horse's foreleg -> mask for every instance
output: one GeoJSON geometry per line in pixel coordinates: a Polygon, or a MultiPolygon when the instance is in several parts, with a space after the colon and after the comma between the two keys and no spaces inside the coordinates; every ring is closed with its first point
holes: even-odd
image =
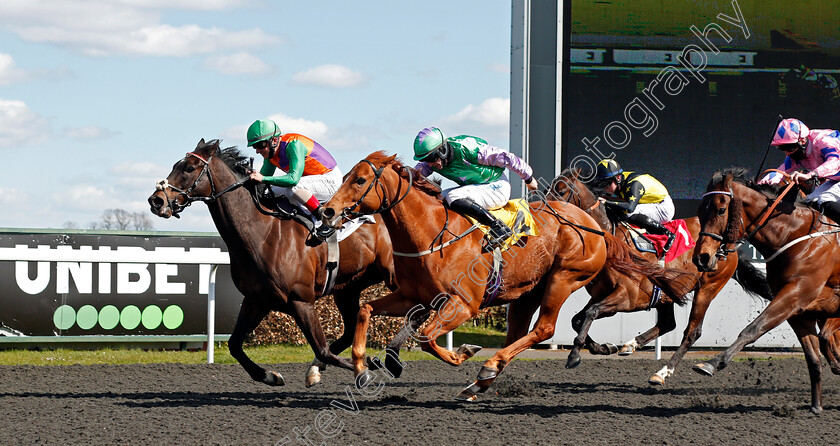
{"type": "MultiPolygon", "coordinates": [[[[355,331],[356,319],[359,307],[359,296],[362,289],[358,286],[352,286],[333,293],[333,299],[342,319],[344,326],[343,332],[341,336],[329,345],[329,352],[337,356],[351,345],[353,337],[355,331]]],[[[316,357],[310,364],[305,377],[305,384],[307,388],[320,383],[322,377],[321,372],[326,368],[326,364],[316,357]]]]}
{"type": "Polygon", "coordinates": [[[448,350],[440,347],[436,342],[437,338],[450,332],[475,315],[475,313],[471,308],[461,305],[453,305],[457,309],[448,314],[443,314],[439,311],[430,319],[428,324],[421,332],[418,340],[422,350],[453,366],[457,366],[480,350],[481,346],[470,345],[466,344],[461,346],[453,353],[448,350]]]}
{"type": "Polygon", "coordinates": [[[688,322],[680,345],[663,368],[649,378],[648,382],[653,385],[663,385],[666,378],[673,375],[677,365],[685,355],[690,347],[699,339],[702,333],[702,325],[710,303],[726,282],[725,279],[720,285],[716,284],[707,284],[696,293],[693,300],[688,322]]]}
{"type": "Polygon", "coordinates": [[[317,359],[325,364],[332,365],[352,370],[352,363],[346,358],[338,357],[329,350],[324,332],[312,303],[298,300],[290,300],[287,306],[286,312],[293,317],[313,350],[317,359]]]}
{"type": "Polygon", "coordinates": [[[352,359],[353,369],[357,377],[367,369],[366,360],[366,349],[367,333],[371,317],[380,314],[386,314],[390,316],[405,316],[416,302],[407,299],[397,290],[377,300],[375,300],[361,306],[358,313],[352,347],[352,359]]]}
{"type": "Polygon", "coordinates": [[[710,360],[697,364],[692,368],[696,372],[710,376],[717,370],[721,370],[727,366],[733,357],[747,345],[753,342],[765,333],[802,311],[805,306],[816,298],[816,291],[814,286],[797,281],[785,285],[774,300],[769,303],[762,313],[742,330],[734,343],[725,350],[710,360]]]}
{"type": "Polygon", "coordinates": [[[383,367],[395,378],[400,377],[404,367],[404,363],[400,358],[399,354],[403,345],[419,328],[429,318],[430,312],[426,312],[422,314],[408,319],[401,329],[388,345],[383,352],[385,356],[384,362],[378,357],[373,357],[369,358],[368,366],[372,369],[378,369],[383,367]]]}
{"type": "Polygon", "coordinates": [[[815,414],[820,414],[823,410],[822,406],[821,383],[821,360],[819,354],[819,340],[816,330],[816,321],[811,318],[796,316],[787,321],[796,334],[802,346],[809,372],[811,384],[811,412],[815,414]]]}
{"type": "Polygon", "coordinates": [[[251,377],[252,379],[271,385],[284,385],[285,381],[279,373],[271,371],[267,371],[252,361],[245,353],[242,348],[245,339],[259,324],[268,312],[267,308],[257,303],[255,298],[249,295],[244,297],[236,323],[228,342],[229,351],[232,357],[236,359],[251,377]]]}

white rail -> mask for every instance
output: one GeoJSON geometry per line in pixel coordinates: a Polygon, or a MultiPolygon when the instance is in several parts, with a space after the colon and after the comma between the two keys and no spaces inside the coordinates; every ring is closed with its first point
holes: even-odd
{"type": "Polygon", "coordinates": [[[18,245],[14,248],[4,247],[0,248],[0,261],[39,261],[62,262],[105,263],[175,264],[198,264],[211,265],[209,276],[209,285],[207,305],[207,363],[214,363],[215,323],[215,292],[216,274],[219,265],[231,264],[228,253],[206,248],[197,248],[193,251],[174,252],[166,249],[159,251],[149,251],[141,247],[124,247],[115,251],[109,250],[93,250],[59,249],[43,245],[31,249],[26,245],[18,245]]]}

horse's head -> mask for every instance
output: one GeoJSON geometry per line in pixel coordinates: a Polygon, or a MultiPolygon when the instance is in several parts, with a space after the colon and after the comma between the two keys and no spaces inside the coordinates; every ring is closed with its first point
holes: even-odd
{"type": "Polygon", "coordinates": [[[206,142],[202,138],[198,143],[195,150],[189,153],[182,159],[175,163],[172,170],[166,179],[162,180],[156,184],[156,190],[148,199],[152,213],[164,218],[175,217],[194,201],[212,195],[214,187],[210,171],[211,157],[219,153],[219,140],[213,140],[206,142]]]}
{"type": "Polygon", "coordinates": [[[547,198],[570,203],[585,211],[596,220],[603,229],[609,229],[611,225],[605,209],[596,196],[582,179],[582,175],[580,169],[574,168],[567,168],[557,177],[553,181],[550,189],[547,194],[547,198]]]}
{"type": "Polygon", "coordinates": [[[389,203],[394,201],[393,197],[389,198],[392,183],[399,180],[395,170],[392,175],[387,173],[388,167],[399,162],[395,160],[396,155],[388,156],[382,151],[373,153],[355,165],[350,172],[346,174],[342,185],[329,201],[325,203],[322,215],[324,224],[336,227],[341,226],[342,219],[381,212],[389,207],[389,203]]]}
{"type": "Polygon", "coordinates": [[[695,246],[693,261],[698,270],[703,272],[715,270],[717,258],[726,255],[725,246],[736,242],[739,238],[743,229],[742,216],[743,205],[741,200],[733,191],[738,185],[732,186],[737,172],[727,171],[717,172],[708,186],[698,210],[698,216],[701,227],[698,239],[695,246]]]}

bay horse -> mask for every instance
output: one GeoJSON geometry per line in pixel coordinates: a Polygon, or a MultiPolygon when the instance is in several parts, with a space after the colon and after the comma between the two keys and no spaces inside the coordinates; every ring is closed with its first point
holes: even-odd
{"type": "Polygon", "coordinates": [[[460,393],[455,399],[470,401],[486,390],[517,354],[550,337],[553,333],[560,308],[572,292],[590,282],[605,265],[626,274],[639,274],[655,277],[667,293],[680,294],[672,289],[668,271],[647,262],[638,263],[626,246],[613,236],[596,229],[596,222],[581,210],[571,205],[555,202],[537,202],[530,205],[538,236],[524,238],[502,254],[503,264],[501,286],[488,285],[493,262],[493,253],[483,251],[483,236],[468,219],[449,210],[442,201],[439,188],[429,183],[413,169],[403,166],[399,160],[380,151],[373,153],[358,163],[345,177],[344,183],[324,206],[323,223],[337,227],[344,219],[360,214],[381,214],[392,241],[398,289],[384,297],[363,305],[360,310],[352,350],[352,355],[358,383],[366,380],[365,346],[370,318],[375,315],[408,316],[415,312],[436,311],[417,338],[423,350],[452,365],[459,365],[478,351],[468,345],[451,352],[437,345],[436,338],[454,329],[477,313],[481,307],[509,304],[507,345],[484,363],[475,382],[460,393]],[[533,330],[526,334],[532,315],[539,306],[539,315],[533,330]]]}
{"type": "MultiPolygon", "coordinates": [[[[228,343],[230,352],[253,379],[271,385],[282,385],[286,383],[280,373],[265,370],[250,359],[242,349],[244,340],[270,311],[275,310],[292,316],[320,362],[353,370],[350,359],[336,356],[352,344],[360,292],[369,286],[383,281],[391,290],[396,286],[390,240],[387,229],[378,216],[375,224],[364,224],[350,236],[339,243],[340,255],[333,299],[345,323],[344,333],[329,346],[312,303],[320,297],[326,280],[327,245],[309,246],[305,243],[310,232],[301,224],[289,219],[282,219],[260,212],[252,201],[255,183],[247,181],[249,170],[244,164],[245,156],[235,147],[219,149],[219,140],[205,141],[201,139],[194,150],[175,163],[169,175],[149,198],[152,213],[165,218],[176,216],[194,201],[205,201],[216,227],[229,250],[231,274],[234,284],[244,297],[236,323],[228,343]]],[[[320,374],[311,367],[307,379],[307,387],[320,380],[320,374]]]]}
{"type": "MultiPolygon", "coordinates": [[[[687,302],[686,296],[680,296],[676,299],[666,295],[656,303],[652,300],[653,283],[642,275],[624,275],[605,267],[585,288],[591,297],[585,307],[572,318],[572,327],[578,333],[566,364],[567,369],[580,365],[580,349],[585,346],[593,354],[609,355],[617,351],[621,355],[631,355],[636,349],[677,328],[673,304],[683,305],[687,302]],[[598,344],[589,337],[588,332],[594,320],[612,316],[619,312],[633,312],[647,310],[655,308],[657,312],[657,322],[653,327],[625,343],[620,349],[608,344],[598,344]]],[[[685,274],[678,280],[683,280],[686,287],[694,292],[688,322],[679,346],[665,366],[649,378],[648,382],[653,385],[663,385],[666,378],[673,375],[676,367],[691,347],[701,336],[704,318],[711,302],[733,276],[748,293],[761,296],[768,300],[772,297],[765,279],[752,263],[740,257],[734,252],[720,260],[713,271],[699,272],[692,262],[692,251],[687,251],[667,264],[685,274]]],[[[548,197],[573,204],[591,215],[603,230],[618,236],[629,246],[633,247],[632,233],[626,226],[615,224],[608,216],[604,205],[581,178],[581,172],[577,169],[565,169],[552,183],[548,197]]],[[[699,218],[693,217],[685,220],[689,234],[696,240],[700,231],[699,218]]],[[[654,262],[658,259],[655,254],[638,252],[649,261],[654,262]]]]}
{"type": "Polygon", "coordinates": [[[732,345],[710,360],[697,364],[692,368],[703,375],[711,375],[727,366],[735,354],[767,332],[785,321],[789,323],[803,348],[811,382],[811,413],[822,413],[821,366],[819,351],[823,352],[835,374],[840,374],[840,365],[837,361],[837,318],[840,314],[840,249],[838,245],[838,225],[830,221],[815,210],[788,200],[779,200],[779,192],[775,187],[757,185],[747,178],[745,169],[732,168],[716,172],[711,179],[698,211],[702,231],[695,247],[693,260],[700,271],[709,271],[716,267],[718,257],[731,250],[730,245],[738,245],[747,240],[765,257],[768,281],[774,296],[766,308],[741,331],[732,345]]]}

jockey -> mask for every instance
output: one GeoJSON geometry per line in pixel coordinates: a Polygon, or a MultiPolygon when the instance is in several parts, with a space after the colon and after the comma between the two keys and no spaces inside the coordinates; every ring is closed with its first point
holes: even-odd
{"type": "Polygon", "coordinates": [[[625,172],[614,159],[604,159],[597,164],[595,180],[599,183],[595,190],[603,190],[605,194],[618,196],[624,201],[617,201],[606,198],[601,198],[611,215],[642,227],[652,234],[661,235],[667,235],[667,240],[663,248],[663,258],[675,240],[675,234],[664,227],[662,223],[672,220],[675,212],[674,204],[665,187],[651,175],[632,172],[625,172]]]}
{"type": "MultiPolygon", "coordinates": [[[[781,121],[771,143],[786,154],[784,162],[778,169],[790,174],[792,180],[799,184],[803,184],[814,178],[826,180],[807,196],[806,200],[815,202],[820,210],[828,217],[836,222],[840,222],[840,203],[837,202],[840,197],[840,131],[828,129],[811,130],[798,119],[789,118],[781,121]],[[807,173],[800,172],[800,169],[807,169],[807,173]]],[[[781,181],[782,175],[772,172],[757,182],[761,184],[776,184],[781,181]]]]}
{"type": "Polygon", "coordinates": [[[531,168],[527,163],[510,152],[491,145],[481,138],[464,135],[447,138],[439,128],[431,127],[419,132],[414,142],[414,159],[420,161],[415,167],[423,176],[428,176],[435,172],[457,183],[457,187],[450,188],[442,191],[442,195],[447,205],[454,211],[473,218],[482,224],[490,227],[489,242],[491,248],[501,245],[512,234],[512,230],[488,211],[504,206],[510,198],[511,188],[505,169],[509,169],[519,175],[530,190],[536,190],[538,185],[531,168]]]}
{"type": "MultiPolygon", "coordinates": [[[[292,133],[282,134],[276,123],[271,120],[257,120],[249,128],[247,132],[248,147],[253,146],[264,159],[260,172],[252,172],[250,176],[252,180],[270,185],[273,192],[299,202],[316,217],[320,219],[322,208],[321,203],[328,200],[335,193],[342,183],[342,175],[332,155],[318,143],[303,135],[292,133]],[[274,176],[277,167],[282,170],[284,174],[274,176]]],[[[319,238],[327,238],[335,230],[323,224],[318,231],[319,238]]]]}

